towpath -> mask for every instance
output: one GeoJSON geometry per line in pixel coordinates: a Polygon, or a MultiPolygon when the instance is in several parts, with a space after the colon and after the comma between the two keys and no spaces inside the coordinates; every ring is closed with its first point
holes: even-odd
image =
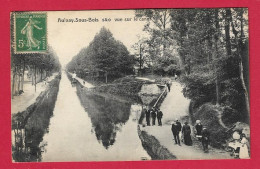
{"type": "Polygon", "coordinates": [[[177,159],[231,159],[230,154],[222,150],[217,149],[210,147],[209,149],[209,153],[204,153],[202,149],[201,143],[194,138],[193,139],[193,146],[187,146],[183,144],[183,142],[181,146],[175,144],[171,130],[171,126],[172,122],[176,119],[180,119],[185,116],[188,116],[188,109],[190,101],[183,96],[181,83],[176,82],[172,82],[171,90],[166,97],[161,106],[161,109],[163,113],[163,126],[151,126],[141,127],[141,130],[145,131],[149,134],[155,136],[163,146],[167,148],[171,153],[177,157],[177,159]]]}

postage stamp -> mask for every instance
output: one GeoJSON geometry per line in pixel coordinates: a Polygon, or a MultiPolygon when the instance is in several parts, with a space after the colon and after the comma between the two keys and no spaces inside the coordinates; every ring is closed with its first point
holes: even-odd
{"type": "Polygon", "coordinates": [[[39,53],[46,52],[47,50],[47,17],[46,13],[43,13],[28,12],[24,13],[15,13],[14,22],[15,26],[14,30],[15,38],[15,52],[18,53],[39,53]]]}

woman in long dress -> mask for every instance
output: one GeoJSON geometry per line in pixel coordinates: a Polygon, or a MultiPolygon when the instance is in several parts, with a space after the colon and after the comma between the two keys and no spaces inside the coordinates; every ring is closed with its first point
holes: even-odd
{"type": "Polygon", "coordinates": [[[249,156],[248,145],[247,147],[248,141],[249,140],[247,140],[245,135],[242,135],[241,144],[240,148],[239,157],[241,159],[245,159],[250,158],[249,156]]]}
{"type": "Polygon", "coordinates": [[[33,29],[36,28],[40,30],[41,30],[43,29],[39,27],[35,24],[39,23],[39,22],[32,19],[32,16],[29,16],[29,20],[28,21],[24,27],[21,31],[22,34],[26,34],[27,40],[26,46],[30,48],[28,49],[36,48],[36,46],[39,50],[40,45],[40,41],[34,38],[33,33],[33,29]]]}
{"type": "Polygon", "coordinates": [[[191,133],[191,129],[189,125],[188,126],[188,122],[185,122],[185,123],[182,128],[182,131],[184,140],[184,144],[188,145],[189,146],[193,145],[192,144],[192,140],[190,135],[191,133]]]}

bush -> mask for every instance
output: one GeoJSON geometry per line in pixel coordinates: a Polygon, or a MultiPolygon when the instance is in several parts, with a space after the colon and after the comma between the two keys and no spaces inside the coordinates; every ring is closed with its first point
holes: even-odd
{"type": "Polygon", "coordinates": [[[213,147],[222,148],[225,143],[226,145],[226,141],[228,138],[228,136],[224,127],[220,125],[218,117],[218,111],[216,107],[213,105],[208,103],[203,105],[192,115],[194,115],[194,119],[197,120],[197,119],[201,120],[202,124],[207,127],[210,133],[210,143],[213,147]]]}
{"type": "Polygon", "coordinates": [[[239,113],[235,110],[230,107],[225,107],[223,111],[222,117],[222,121],[227,125],[229,126],[239,121],[240,117],[241,118],[239,113]]]}

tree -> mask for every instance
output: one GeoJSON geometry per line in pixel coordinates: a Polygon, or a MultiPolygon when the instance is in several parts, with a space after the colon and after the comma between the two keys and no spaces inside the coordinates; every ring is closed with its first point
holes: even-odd
{"type": "Polygon", "coordinates": [[[135,43],[132,47],[135,51],[136,60],[138,64],[139,68],[139,75],[142,75],[143,68],[146,66],[147,67],[151,67],[151,62],[152,62],[148,52],[149,48],[148,43],[147,45],[148,39],[146,38],[141,38],[141,36],[139,35],[137,35],[139,40],[135,43]]]}
{"type": "Polygon", "coordinates": [[[86,77],[86,72],[93,74],[95,72],[99,74],[103,74],[106,78],[109,77],[112,79],[124,76],[125,75],[133,74],[134,57],[130,55],[127,49],[122,42],[115,40],[111,32],[103,26],[100,31],[94,38],[87,48],[82,49],[72,60],[67,66],[67,68],[70,72],[76,70],[77,74],[85,74],[82,76],[86,77]]]}
{"type": "Polygon", "coordinates": [[[169,9],[144,9],[142,10],[137,10],[135,11],[136,15],[136,17],[144,17],[148,18],[148,20],[144,28],[144,31],[148,32],[150,34],[150,38],[147,42],[149,43],[146,43],[150,46],[149,50],[149,54],[154,58],[156,58],[159,56],[163,57],[167,57],[167,55],[165,54],[168,49],[169,51],[173,40],[171,34],[171,29],[170,24],[171,26],[170,18],[171,18],[169,9]]]}
{"type": "Polygon", "coordinates": [[[244,34],[246,26],[243,25],[247,23],[246,10],[241,8],[234,9],[230,8],[223,9],[176,9],[171,11],[171,19],[173,34],[177,43],[179,56],[181,59],[181,66],[185,73],[183,77],[186,86],[185,91],[185,95],[193,100],[197,103],[197,106],[204,104],[206,102],[211,102],[216,104],[231,112],[236,112],[238,118],[235,120],[244,120],[249,111],[249,104],[246,79],[248,76],[248,70],[243,70],[247,62],[248,64],[248,50],[247,45],[248,41],[248,37],[244,34]]]}

